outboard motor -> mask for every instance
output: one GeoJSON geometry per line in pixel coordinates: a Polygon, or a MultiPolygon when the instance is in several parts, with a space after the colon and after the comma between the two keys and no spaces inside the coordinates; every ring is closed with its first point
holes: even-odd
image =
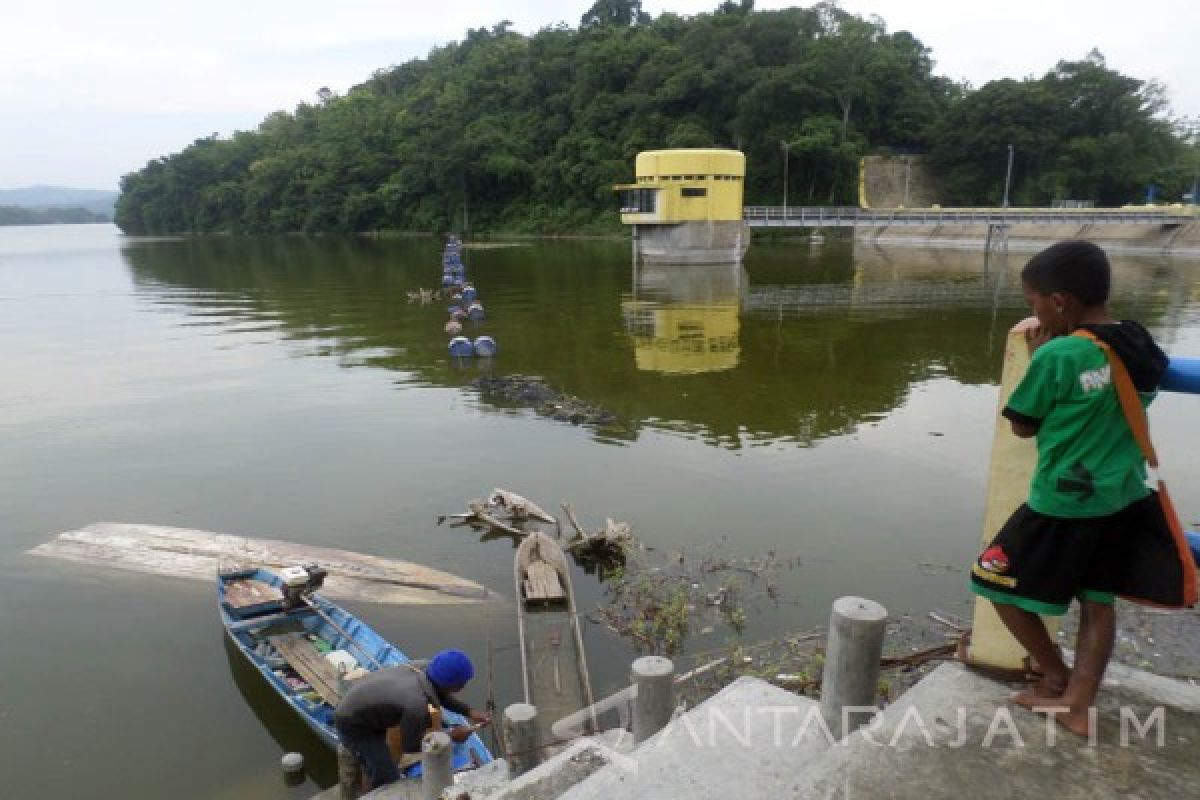
{"type": "Polygon", "coordinates": [[[306,565],[285,568],[279,573],[283,583],[282,589],[284,596],[283,604],[285,609],[290,610],[306,606],[305,598],[322,587],[328,571],[315,563],[306,565]]]}

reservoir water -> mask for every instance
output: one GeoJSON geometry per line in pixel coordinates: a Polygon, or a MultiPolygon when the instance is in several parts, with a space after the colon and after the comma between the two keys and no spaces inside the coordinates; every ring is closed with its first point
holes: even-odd
{"type": "MultiPolygon", "coordinates": [[[[628,241],[531,241],[465,251],[489,318],[474,330],[494,336],[502,351],[492,363],[448,358],[444,303],[412,304],[405,293],[439,282],[441,244],[437,239],[281,238],[128,239],[107,225],[0,229],[0,797],[304,798],[332,777],[331,759],[224,645],[211,585],[38,559],[25,551],[61,532],[99,521],[155,523],[328,545],[423,563],[482,582],[508,599],[478,609],[352,605],[352,609],[413,657],[455,644],[483,663],[489,637],[495,652],[495,694],[502,707],[521,692],[512,597],[512,542],[435,524],[436,518],[501,485],[555,510],[566,499],[593,529],[608,517],[629,522],[639,540],[664,555],[702,551],[714,558],[787,560],[773,600],[747,607],[745,641],[821,624],[839,594],[869,595],[897,615],[940,609],[966,616],[970,607],[964,567],[978,547],[1002,345],[1007,328],[1026,314],[1017,279],[1023,256],[985,265],[981,252],[876,248],[859,242],[753,244],[744,264],[702,269],[634,265],[628,241]],[[612,427],[573,425],[483,397],[471,385],[481,374],[542,375],[548,384],[616,415],[612,427]],[[285,787],[277,763],[286,749],[308,752],[315,782],[285,787]]],[[[1114,255],[1114,311],[1143,321],[1172,354],[1200,356],[1200,262],[1114,255]]],[[[1200,519],[1200,398],[1164,395],[1153,405],[1152,424],[1185,524],[1200,519]]],[[[632,649],[601,626],[590,622],[585,635],[598,696],[625,685],[632,649]]],[[[580,571],[574,581],[585,610],[603,600],[604,585],[580,571]]],[[[696,631],[683,655],[718,647],[734,633],[696,631]]],[[[476,680],[466,698],[482,705],[485,682],[476,680]]]]}

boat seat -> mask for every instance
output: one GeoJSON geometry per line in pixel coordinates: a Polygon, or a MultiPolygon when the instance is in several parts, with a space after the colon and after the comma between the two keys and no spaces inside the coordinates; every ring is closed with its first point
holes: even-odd
{"type": "Polygon", "coordinates": [[[289,633],[268,637],[267,641],[276,648],[287,662],[327,703],[336,708],[342,696],[336,667],[321,654],[313,644],[300,633],[289,633]]]}
{"type": "Polygon", "coordinates": [[[283,594],[278,588],[260,580],[248,578],[236,578],[224,580],[224,601],[226,606],[235,617],[243,618],[281,611],[283,603],[283,594]]]}
{"type": "Polygon", "coordinates": [[[554,601],[565,600],[566,595],[557,570],[551,565],[544,561],[532,561],[526,569],[526,579],[524,583],[524,591],[526,600],[554,601]]]}

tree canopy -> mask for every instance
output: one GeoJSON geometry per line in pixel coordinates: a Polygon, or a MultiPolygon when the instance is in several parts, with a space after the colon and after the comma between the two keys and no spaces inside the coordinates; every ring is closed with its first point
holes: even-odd
{"type": "Polygon", "coordinates": [[[1008,144],[1015,148],[1011,200],[1017,205],[1045,205],[1067,199],[1086,200],[1102,206],[1135,202],[1144,197],[1148,185],[1155,184],[1177,198],[1190,178],[1185,167],[1196,164],[1195,155],[1188,159],[1184,129],[1167,118],[1164,91],[1160,85],[1131,78],[1108,68],[1101,54],[1094,51],[1081,61],[1063,61],[1040,79],[994,81],[954,102],[933,130],[931,156],[949,203],[998,204],[1003,197],[1004,179],[1008,144]]]}
{"type": "Polygon", "coordinates": [[[574,29],[563,24],[522,36],[507,22],[468,31],[463,40],[435,48],[426,57],[382,70],[341,96],[321,87],[314,102],[268,115],[255,130],[202,139],[123,178],[116,222],[128,233],[207,232],[330,232],[461,229],[547,232],[617,229],[612,184],[630,181],[636,152],[663,147],[732,146],[748,155],[747,202],[779,203],[787,153],[790,202],[853,204],[859,157],[884,146],[932,153],[950,202],[994,202],[1008,142],[1019,152],[1018,197],[1031,201],[1083,195],[1107,202],[1133,200],[1149,179],[1164,181],[1180,159],[1181,137],[1162,116],[1161,90],[1109,70],[1098,59],[1064,63],[1039,81],[996,81],[975,91],[935,75],[930,51],[909,31],[889,32],[881,19],[851,15],[832,4],[757,12],[751,0],[725,1],[712,12],[689,17],[666,13],[652,19],[637,0],[598,0],[574,29]]]}

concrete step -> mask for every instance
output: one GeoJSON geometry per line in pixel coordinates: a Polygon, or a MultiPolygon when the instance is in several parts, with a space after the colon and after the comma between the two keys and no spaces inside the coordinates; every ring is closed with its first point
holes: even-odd
{"type": "Polygon", "coordinates": [[[640,800],[676,798],[767,798],[794,797],[803,766],[830,747],[827,738],[820,732],[818,703],[753,678],[742,678],[675,720],[669,726],[628,754],[612,753],[611,762],[561,795],[564,800],[607,800],[614,797],[636,797],[640,800]]]}
{"type": "Polygon", "coordinates": [[[1099,699],[1099,729],[1094,746],[1047,721],[1047,716],[1009,705],[1010,687],[978,675],[957,664],[943,664],[889,707],[870,728],[859,730],[808,766],[794,796],[838,800],[887,797],[897,800],[970,797],[975,800],[1051,797],[1065,800],[1170,799],[1200,796],[1200,713],[1200,687],[1114,665],[1099,699]],[[1162,721],[1145,740],[1136,733],[1133,718],[1143,725],[1160,713],[1162,721]]]}

